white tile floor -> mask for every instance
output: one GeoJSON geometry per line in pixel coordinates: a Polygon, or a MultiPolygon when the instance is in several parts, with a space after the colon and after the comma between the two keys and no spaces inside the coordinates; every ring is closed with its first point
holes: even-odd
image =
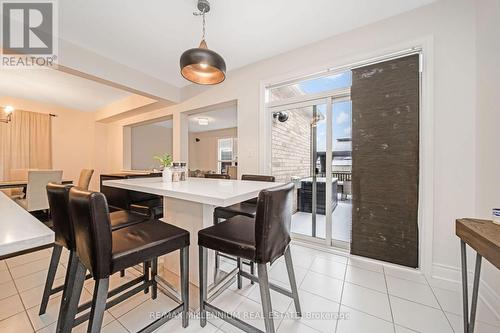
{"type": "MultiPolygon", "coordinates": [[[[351,239],[352,219],[352,200],[339,200],[338,203],[332,214],[332,239],[350,243],[351,239]]],[[[312,217],[311,213],[302,212],[298,212],[293,215],[291,229],[293,233],[310,236],[312,231],[312,217]]],[[[316,224],[316,237],[321,238],[325,238],[326,227],[325,226],[325,215],[319,215],[318,213],[316,224]]]]}
{"type": "MultiPolygon", "coordinates": [[[[300,320],[293,317],[294,307],[292,300],[272,291],[272,305],[278,315],[275,320],[277,332],[350,332],[354,333],[365,332],[462,332],[461,305],[460,292],[431,287],[424,276],[417,272],[386,265],[356,257],[350,257],[317,250],[293,244],[292,251],[303,316],[300,320]]],[[[49,249],[0,262],[0,333],[54,332],[60,300],[60,294],[53,295],[46,314],[38,317],[38,310],[48,265],[49,249]]],[[[155,302],[147,295],[141,293],[105,312],[103,333],[134,332],[151,321],[151,312],[166,311],[174,307],[174,303],[161,293],[155,302]]],[[[233,313],[263,329],[263,321],[254,316],[261,312],[259,288],[244,281],[244,289],[238,290],[234,284],[216,299],[215,305],[225,310],[233,313]]],[[[177,318],[160,328],[158,332],[182,332],[227,333],[240,331],[217,318],[210,318],[207,326],[202,330],[194,314],[188,329],[183,330],[177,318]]],[[[500,332],[500,320],[480,300],[476,333],[500,332]]],[[[269,269],[272,281],[285,287],[289,286],[284,263],[281,258],[269,269]]],[[[130,269],[124,279],[114,274],[111,283],[112,287],[134,277],[137,273],[130,269]]],[[[93,284],[87,281],[82,299],[88,300],[91,296],[93,284]]],[[[67,256],[63,256],[57,282],[62,283],[67,256]]],[[[85,332],[85,323],[76,328],[74,332],[85,332]]],[[[233,263],[225,262],[226,267],[233,263]]]]}

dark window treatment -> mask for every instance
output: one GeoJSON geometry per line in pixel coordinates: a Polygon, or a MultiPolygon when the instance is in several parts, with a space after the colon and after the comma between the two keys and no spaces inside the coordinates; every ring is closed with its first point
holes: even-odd
{"type": "Polygon", "coordinates": [[[419,57],[417,54],[359,68],[353,70],[351,92],[353,125],[352,130],[353,150],[352,154],[353,164],[352,170],[353,192],[353,217],[351,253],[411,267],[418,267],[418,200],[419,154],[419,57]]]}

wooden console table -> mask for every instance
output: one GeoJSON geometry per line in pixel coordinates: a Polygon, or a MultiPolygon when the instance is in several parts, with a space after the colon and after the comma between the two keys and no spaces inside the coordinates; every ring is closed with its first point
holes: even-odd
{"type": "Polygon", "coordinates": [[[464,333],[473,333],[475,321],[481,266],[481,261],[483,257],[500,270],[500,225],[496,225],[489,220],[483,220],[468,218],[456,219],[456,234],[460,239],[461,247],[462,283],[464,333]],[[477,252],[476,257],[471,308],[469,320],[468,305],[467,261],[466,256],[466,243],[477,252]]]}

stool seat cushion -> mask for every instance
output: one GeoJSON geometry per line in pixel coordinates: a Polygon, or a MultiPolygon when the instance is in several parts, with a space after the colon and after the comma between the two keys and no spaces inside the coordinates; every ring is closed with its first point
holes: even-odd
{"type": "Polygon", "coordinates": [[[108,215],[110,216],[111,230],[113,231],[139,223],[147,221],[148,217],[143,215],[123,210],[112,212],[108,215]]]}
{"type": "Polygon", "coordinates": [[[189,245],[189,232],[185,230],[169,224],[156,220],[133,225],[113,232],[112,237],[112,261],[111,274],[143,262],[179,249],[189,245]]]}
{"type": "Polygon", "coordinates": [[[256,214],[257,206],[254,204],[244,202],[240,203],[225,207],[215,207],[215,215],[220,218],[229,218],[238,215],[242,215],[247,217],[254,218],[256,214]]]}
{"type": "Polygon", "coordinates": [[[256,254],[255,235],[255,226],[254,219],[246,216],[239,215],[228,219],[222,223],[203,229],[198,232],[198,245],[217,251],[243,258],[251,260],[254,260],[256,254]]]}

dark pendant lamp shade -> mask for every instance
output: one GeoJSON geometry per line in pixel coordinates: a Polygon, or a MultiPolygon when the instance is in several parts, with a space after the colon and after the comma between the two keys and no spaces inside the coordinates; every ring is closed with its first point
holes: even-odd
{"type": "Polygon", "coordinates": [[[199,47],[186,50],[181,56],[180,61],[181,73],[183,77],[192,82],[203,85],[212,85],[220,83],[225,80],[226,66],[224,59],[217,53],[207,48],[206,42],[203,39],[199,47]]]}

